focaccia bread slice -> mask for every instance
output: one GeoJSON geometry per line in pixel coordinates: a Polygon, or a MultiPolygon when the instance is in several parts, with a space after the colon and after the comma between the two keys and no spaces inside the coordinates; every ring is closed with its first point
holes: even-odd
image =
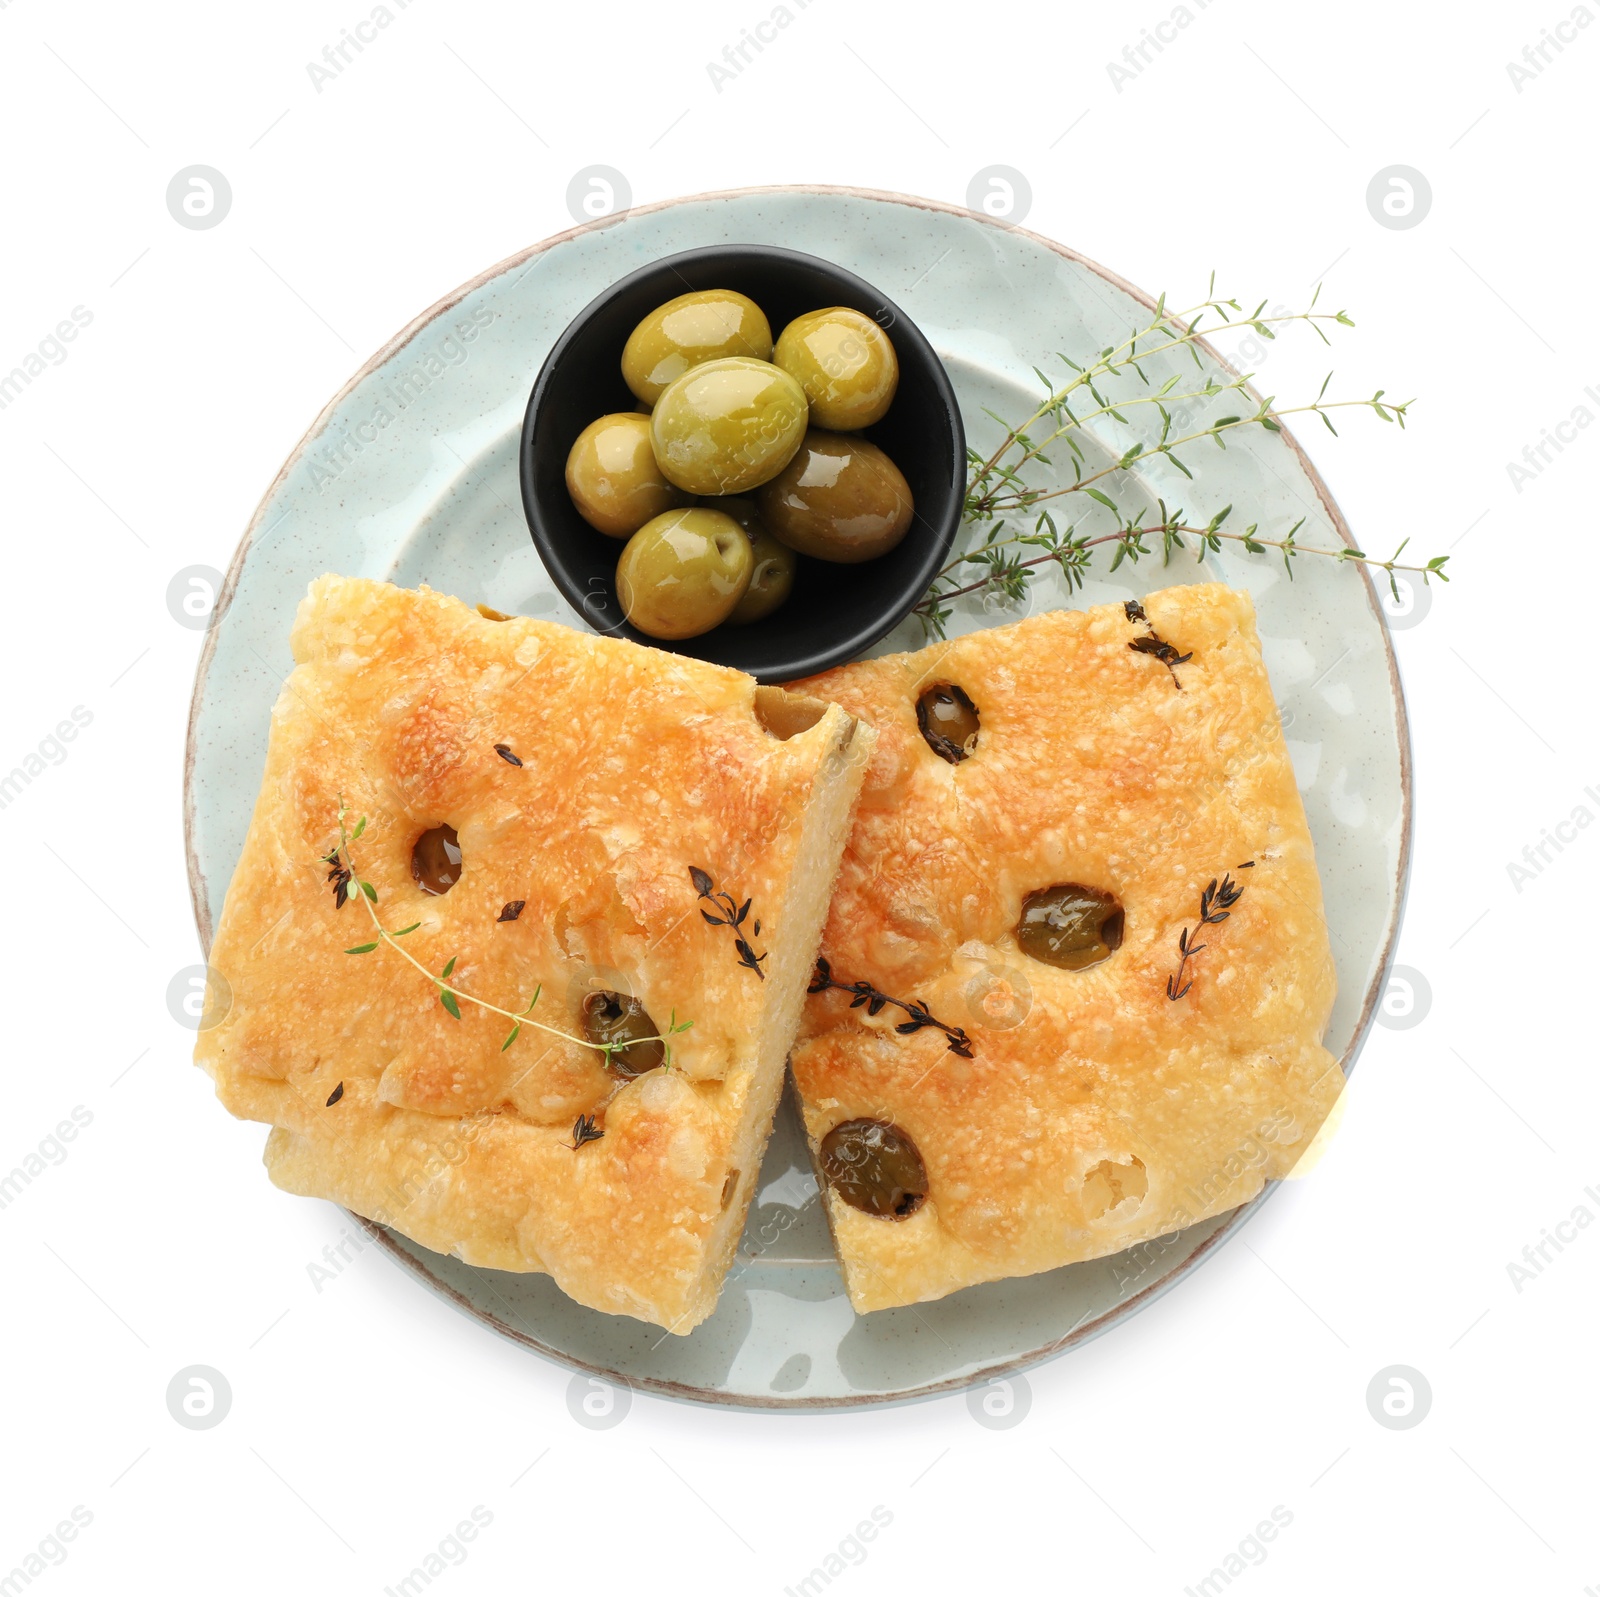
{"type": "Polygon", "coordinates": [[[880,733],[823,937],[823,955],[792,1062],[851,1300],[860,1312],[935,1298],[969,1285],[1114,1253],[1243,1203],[1294,1165],[1342,1088],[1341,1070],[1321,1044],[1336,989],[1314,853],[1246,595],[1216,584],[1174,587],[1134,604],[1046,614],[909,653],[852,664],[792,687],[841,705],[880,733]],[[919,727],[919,699],[932,689],[930,731],[954,727],[941,752],[919,727]],[[1071,887],[1082,911],[1030,895],[1071,887]]]}
{"type": "Polygon", "coordinates": [[[448,596],[329,575],[314,582],[293,626],[294,667],[275,706],[263,785],[209,957],[233,994],[225,1021],[201,1034],[195,1055],[232,1113],[272,1125],[264,1160],[280,1188],[337,1201],[437,1251],[506,1271],[545,1271],[578,1302],[685,1333],[710,1312],[744,1223],[872,733],[839,707],[802,703],[730,669],[529,619],[488,619],[448,596]],[[588,1042],[630,1014],[634,1043],[610,1056],[588,1042]],[[460,863],[444,848],[441,827],[453,828],[460,863]]]}

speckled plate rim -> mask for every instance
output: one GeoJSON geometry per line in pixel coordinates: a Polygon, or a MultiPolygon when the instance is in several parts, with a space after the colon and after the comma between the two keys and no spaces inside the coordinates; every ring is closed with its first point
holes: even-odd
{"type": "MultiPolygon", "coordinates": [[[[869,1393],[846,1397],[755,1398],[658,1378],[624,1375],[546,1344],[475,1305],[406,1252],[382,1227],[357,1214],[351,1216],[400,1264],[472,1319],[560,1364],[636,1390],[700,1405],[756,1412],[879,1408],[926,1400],[1014,1374],[1083,1345],[1162,1297],[1244,1226],[1280,1184],[1270,1181],[1254,1199],[1233,1212],[1217,1230],[1160,1279],[1095,1319],[1040,1347],[969,1373],[932,1382],[891,1395],[869,1393]]],[[[322,409],[267,488],[232,557],[217,604],[219,614],[230,605],[257,534],[278,491],[349,393],[470,293],[561,243],[617,224],[622,219],[686,205],[764,195],[837,196],[891,203],[955,216],[1017,234],[1082,267],[1153,312],[1157,300],[1121,276],[1055,240],[943,201],[853,185],[762,185],[693,194],[650,203],[560,232],[503,260],[447,294],[405,326],[362,365],[322,409]]],[[[1356,567],[1382,640],[1393,702],[1400,771],[1401,823],[1392,908],[1382,951],[1340,1066],[1347,1079],[1370,1031],[1392,965],[1408,894],[1413,842],[1413,766],[1409,721],[1397,656],[1373,580],[1365,567],[1356,567]]],[[[213,934],[208,887],[195,847],[195,775],[198,720],[216,641],[216,629],[208,631],[197,665],[186,731],[183,780],[184,847],[191,903],[203,955],[209,957],[213,934]]],[[[1351,548],[1359,547],[1329,489],[1292,431],[1285,425],[1278,436],[1289,446],[1340,539],[1351,548]]],[[[1203,338],[1198,346],[1233,378],[1242,375],[1203,338]]],[[[1259,402],[1262,396],[1248,383],[1244,390],[1259,402]]]]}

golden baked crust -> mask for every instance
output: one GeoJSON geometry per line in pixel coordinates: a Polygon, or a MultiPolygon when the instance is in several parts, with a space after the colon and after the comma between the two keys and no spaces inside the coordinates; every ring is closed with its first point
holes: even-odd
{"type": "Polygon", "coordinates": [[[232,1113],[271,1124],[265,1162],[278,1186],[335,1200],[474,1265],[547,1272],[576,1300],[684,1332],[709,1313],[744,1220],[871,735],[836,707],[815,706],[796,736],[774,736],[757,717],[754,681],[735,671],[530,619],[487,620],[452,597],[327,576],[313,584],[293,627],[294,668],[275,707],[263,786],[209,957],[232,989],[232,1009],[195,1049],[232,1113]],[[673,1039],[675,1063],[620,1086],[595,1050],[526,1026],[504,1051],[509,1022],[465,1002],[453,1019],[427,979],[390,946],[350,956],[374,934],[359,892],[337,909],[324,858],[337,843],[340,800],[367,823],[353,854],[390,932],[421,923],[400,945],[434,973],[455,957],[451,984],[515,1013],[540,990],[531,1019],[581,1038],[580,1000],[595,987],[633,993],[663,1029],[674,1014],[694,1027],[673,1039]],[[421,832],[448,822],[459,833],[463,873],[448,893],[428,897],[411,878],[411,848],[421,832]],[[705,922],[690,867],[753,905],[745,932],[765,956],[764,979],[738,962],[732,930],[705,922]],[[594,1115],[604,1137],[573,1149],[577,1116],[594,1115]]]}
{"type": "Polygon", "coordinates": [[[888,1006],[876,1017],[832,989],[811,997],[792,1061],[814,1150],[831,1127],[853,1118],[890,1120],[913,1138],[928,1168],[929,1199],[905,1220],[877,1218],[826,1194],[852,1303],[861,1311],[936,1298],[962,1287],[1114,1253],[1240,1204],[1293,1166],[1343,1086],[1336,1060],[1320,1045],[1336,989],[1313,850],[1246,595],[1218,585],[1175,587],[1144,599],[1146,624],[1116,605],[1047,614],[910,653],[853,664],[794,686],[866,719],[880,734],[822,940],[834,979],[925,1002],[938,1019],[967,1030],[975,1057],[959,1058],[936,1029],[898,1035],[904,1012],[888,1006]],[[1022,953],[1013,935],[1025,894],[1063,882],[1111,891],[1126,911],[1124,943],[1106,961],[1075,973],[1022,953]],[[973,755],[957,765],[938,757],[917,729],[917,697],[937,682],[959,685],[977,706],[982,726],[973,755]],[[1206,927],[1182,998],[1168,999],[1183,930],[1195,931],[1205,887],[1229,873],[1244,891],[1226,920],[1206,927]],[[1152,630],[1190,660],[1172,667],[1128,645],[1152,630]]]}

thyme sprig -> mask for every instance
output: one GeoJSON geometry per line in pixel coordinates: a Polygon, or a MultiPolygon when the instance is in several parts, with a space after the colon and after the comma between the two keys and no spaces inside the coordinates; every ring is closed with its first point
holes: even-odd
{"type": "Polygon", "coordinates": [[[1127,643],[1130,650],[1152,656],[1167,668],[1176,689],[1182,691],[1183,686],[1175,667],[1189,662],[1193,657],[1193,652],[1181,654],[1175,646],[1160,636],[1150,622],[1142,604],[1135,599],[1124,602],[1125,615],[1131,623],[1143,623],[1148,631],[1127,643]]]}
{"type": "Polygon", "coordinates": [[[671,1037],[691,1029],[693,1020],[678,1022],[674,1009],[666,1035],[629,1039],[623,1043],[600,1044],[529,1018],[542,995],[542,986],[536,988],[526,1007],[515,1013],[469,992],[450,980],[458,960],[454,954],[436,975],[398,941],[421,927],[420,921],[394,932],[385,927],[377,912],[378,893],[371,883],[361,878],[352,847],[366,829],[366,817],[359,818],[353,829],[346,829],[347,807],[341,798],[338,813],[339,846],[321,858],[332,867],[329,878],[335,885],[335,906],[340,909],[349,897],[358,897],[366,910],[376,936],[370,941],[343,950],[348,955],[366,955],[387,944],[433,985],[443,1008],[459,1021],[462,1001],[513,1022],[499,1050],[508,1051],[525,1025],[601,1054],[608,1067],[613,1053],[640,1043],[662,1042],[664,1068],[672,1068],[671,1037]],[[349,893],[349,882],[354,881],[359,892],[349,893]]]}
{"type": "MultiPolygon", "coordinates": [[[[709,925],[731,927],[735,934],[735,950],[738,964],[753,971],[761,980],[765,979],[761,966],[769,955],[755,951],[743,930],[751,910],[752,900],[747,897],[741,906],[736,897],[724,890],[718,890],[711,875],[699,867],[689,867],[689,875],[700,899],[712,905],[720,914],[702,908],[700,914],[709,925]]],[[[749,936],[760,936],[761,922],[757,919],[752,922],[749,936]]]]}
{"type": "Polygon", "coordinates": [[[573,1129],[573,1140],[569,1147],[575,1152],[588,1142],[600,1140],[604,1135],[604,1130],[593,1115],[579,1114],[573,1129]]]}
{"type": "Polygon", "coordinates": [[[1448,581],[1445,555],[1417,564],[1400,563],[1409,538],[1386,560],[1347,547],[1325,548],[1297,542],[1303,518],[1278,539],[1261,536],[1256,523],[1241,531],[1221,531],[1231,505],[1200,525],[1162,504],[1155,524],[1125,513],[1109,492],[1112,477],[1142,462],[1165,460],[1190,479],[1194,474],[1178,451],[1206,440],[1226,449],[1228,434],[1249,427],[1281,432],[1283,417],[1314,413],[1337,436],[1331,411],[1361,408],[1404,428],[1411,401],[1391,401],[1380,388],[1368,398],[1326,400],[1331,372],[1310,404],[1279,406],[1272,395],[1255,401],[1243,392],[1251,374],[1221,380],[1205,369],[1196,345],[1200,336],[1247,330],[1273,340],[1275,326],[1304,322],[1327,343],[1324,325],[1354,326],[1347,312],[1316,312],[1319,289],[1305,312],[1265,316],[1265,302],[1247,313],[1238,301],[1214,295],[1214,276],[1205,301],[1181,311],[1168,311],[1163,295],[1149,321],[1081,365],[1062,352],[1056,357],[1073,374],[1061,383],[1035,368],[1047,395],[1019,426],[987,411],[1005,430],[1000,445],[986,457],[970,449],[963,521],[982,533],[980,542],[945,565],[915,611],[927,636],[944,637],[952,599],[975,593],[1020,600],[1040,565],[1059,565],[1070,592],[1082,586],[1093,548],[1115,545],[1109,569],[1159,553],[1163,564],[1190,548],[1198,561],[1232,541],[1251,554],[1279,551],[1291,580],[1295,557],[1314,554],[1383,571],[1398,599],[1397,571],[1448,581]],[[1078,435],[1101,419],[1130,426],[1129,411],[1153,406],[1161,427],[1153,442],[1136,441],[1110,464],[1093,470],[1078,435]],[[1046,504],[1077,494],[1110,510],[1119,519],[1116,532],[1079,535],[1076,522],[1060,530],[1046,504]],[[1153,359],[1186,350],[1204,379],[1184,386],[1181,372],[1154,386],[1145,368],[1153,359]],[[1072,482],[1041,485],[1024,474],[1030,466],[1055,468],[1047,451],[1059,444],[1070,458],[1072,482]],[[1236,393],[1248,404],[1191,429],[1190,419],[1236,393]],[[1148,392],[1116,392],[1134,377],[1148,392]],[[1013,531],[1011,521],[1020,519],[1029,530],[1013,531]],[[1025,557],[1030,545],[1046,552],[1025,557]]]}
{"type": "MultiPolygon", "coordinates": [[[[1193,941],[1206,926],[1219,924],[1227,919],[1244,890],[1243,884],[1237,883],[1225,872],[1220,882],[1214,877],[1202,893],[1199,922],[1192,932],[1186,927],[1180,930],[1178,945],[1181,958],[1177,972],[1167,978],[1166,997],[1175,1002],[1185,996],[1193,986],[1193,979],[1184,980],[1188,962],[1208,945],[1193,941]]],[[[1251,868],[1253,861],[1237,868],[1251,868]]]]}
{"type": "Polygon", "coordinates": [[[936,1018],[921,1000],[902,1001],[880,991],[863,979],[849,984],[833,979],[829,961],[819,956],[807,990],[809,995],[832,989],[852,993],[851,1009],[866,1007],[869,1015],[877,1016],[887,1004],[900,1008],[911,1018],[895,1025],[898,1034],[912,1034],[929,1027],[939,1030],[946,1036],[949,1051],[963,1058],[974,1058],[973,1044],[964,1029],[950,1026],[936,1018]]]}
{"type": "Polygon", "coordinates": [[[339,850],[335,849],[321,859],[330,867],[326,878],[333,888],[335,907],[340,910],[348,900],[350,884],[353,878],[353,871],[344,864],[339,850]]]}
{"type": "MultiPolygon", "coordinates": [[[[1060,568],[1069,593],[1083,586],[1095,548],[1116,545],[1108,570],[1113,573],[1123,563],[1158,557],[1166,567],[1175,554],[1192,552],[1197,563],[1229,541],[1256,555],[1278,550],[1292,579],[1292,560],[1308,553],[1385,572],[1398,597],[1394,572],[1410,572],[1449,581],[1442,568],[1449,556],[1435,557],[1424,565],[1402,564],[1399,558],[1411,540],[1406,537],[1387,560],[1347,546],[1333,549],[1304,545],[1297,540],[1304,517],[1277,539],[1261,536],[1254,522],[1241,531],[1221,530],[1233,507],[1226,506],[1203,525],[1190,524],[1183,509],[1169,510],[1164,501],[1158,501],[1158,519],[1142,526],[1140,516],[1129,517],[1116,531],[1080,537],[1074,525],[1060,532],[1050,512],[1040,512],[1031,530],[1002,537],[1006,524],[995,524],[982,544],[948,562],[915,610],[927,636],[942,638],[953,599],[980,592],[1015,601],[1025,597],[1034,567],[1053,564],[1060,568]],[[963,567],[978,567],[984,575],[962,583],[957,575],[963,567]],[[1046,552],[1023,559],[1019,550],[1032,546],[1046,552]],[[1145,540],[1161,540],[1152,548],[1145,540]]],[[[1104,495],[1092,495],[1109,505],[1104,495]]]]}

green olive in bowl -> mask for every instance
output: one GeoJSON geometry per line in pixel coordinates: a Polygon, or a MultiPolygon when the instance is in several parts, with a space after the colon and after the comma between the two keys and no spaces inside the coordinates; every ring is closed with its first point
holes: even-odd
{"type": "Polygon", "coordinates": [[[650,419],[652,443],[657,461],[666,479],[693,495],[743,494],[772,478],[788,464],[805,434],[808,412],[805,394],[793,377],[767,361],[730,357],[697,366],[671,384],[656,403],[650,419]]]}
{"type": "Polygon", "coordinates": [[[650,407],[671,383],[698,364],[729,357],[745,357],[765,361],[771,357],[773,342],[769,324],[762,310],[750,298],[728,289],[686,293],[660,306],[635,327],[624,348],[621,371],[631,393],[650,407]]]}
{"type": "Polygon", "coordinates": [[[727,619],[747,591],[755,563],[750,539],[735,519],[720,511],[697,507],[666,512],[645,524],[627,541],[616,570],[617,594],[627,621],[650,637],[677,641],[703,634],[727,619]]]}
{"type": "Polygon", "coordinates": [[[654,517],[683,504],[686,496],[663,476],[653,454],[648,416],[631,413],[616,413],[600,417],[581,432],[568,455],[565,484],[577,510],[590,525],[608,536],[626,538],[654,517]]]}
{"type": "Polygon", "coordinates": [[[894,346],[878,324],[860,312],[843,306],[806,313],[790,322],[780,335],[772,359],[797,379],[806,395],[813,424],[830,430],[845,431],[868,427],[883,418],[892,402],[900,375],[894,346]]]}
{"type": "Polygon", "coordinates": [[[753,500],[729,496],[712,506],[734,519],[746,533],[751,545],[754,564],[748,589],[727,619],[730,625],[745,625],[764,619],[786,601],[793,587],[798,558],[794,551],[777,540],[766,527],[753,500]]]}
{"type": "Polygon", "coordinates": [[[855,564],[883,555],[900,543],[911,525],[914,507],[911,491],[902,473],[881,449],[860,437],[812,429],[784,470],[762,487],[757,500],[764,523],[779,540],[800,553],[829,562],[855,564]]]}

